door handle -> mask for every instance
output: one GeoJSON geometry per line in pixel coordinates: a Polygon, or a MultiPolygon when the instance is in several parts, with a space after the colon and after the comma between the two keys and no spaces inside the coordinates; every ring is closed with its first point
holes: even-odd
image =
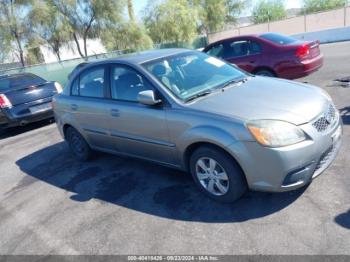
{"type": "Polygon", "coordinates": [[[111,115],[114,117],[119,117],[120,115],[120,113],[118,109],[111,109],[111,115]]]}
{"type": "Polygon", "coordinates": [[[73,111],[77,111],[78,109],[78,105],[74,104],[71,104],[71,110],[73,111]]]}

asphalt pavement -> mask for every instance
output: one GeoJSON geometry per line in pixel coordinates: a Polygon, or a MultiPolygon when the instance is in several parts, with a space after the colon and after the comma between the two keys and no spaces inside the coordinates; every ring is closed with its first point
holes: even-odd
{"type": "Polygon", "coordinates": [[[240,200],[232,204],[218,204],[198,192],[187,174],[143,161],[118,157],[106,154],[98,154],[94,160],[88,163],[80,163],[74,160],[67,146],[59,135],[55,125],[47,121],[24,127],[12,129],[0,135],[0,254],[200,254],[350,254],[350,167],[350,87],[345,78],[350,76],[350,42],[321,45],[325,58],[325,64],[321,70],[305,78],[297,80],[320,86],[329,92],[342,115],[344,126],[343,144],[339,155],[331,167],[306,188],[286,193],[269,193],[249,192],[240,200]],[[343,78],[344,82],[333,81],[343,78]]]}

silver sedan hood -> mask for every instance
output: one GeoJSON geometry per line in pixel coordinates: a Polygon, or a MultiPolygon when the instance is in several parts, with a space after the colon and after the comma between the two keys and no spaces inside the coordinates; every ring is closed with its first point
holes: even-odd
{"type": "Polygon", "coordinates": [[[274,78],[262,77],[249,77],[248,81],[229,87],[223,92],[218,92],[208,96],[196,100],[187,106],[193,109],[246,120],[266,119],[270,119],[286,121],[298,125],[308,122],[320,114],[330,102],[329,98],[320,88],[292,81],[274,78]]]}

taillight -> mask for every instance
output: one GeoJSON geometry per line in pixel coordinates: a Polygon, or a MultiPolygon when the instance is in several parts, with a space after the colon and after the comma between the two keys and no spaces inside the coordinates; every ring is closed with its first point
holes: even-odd
{"type": "Polygon", "coordinates": [[[57,82],[54,82],[55,87],[57,91],[57,93],[61,93],[63,90],[62,86],[57,82]]]}
{"type": "Polygon", "coordinates": [[[0,108],[11,108],[12,106],[11,102],[10,102],[6,96],[7,95],[1,94],[0,95],[0,108]]]}
{"type": "Polygon", "coordinates": [[[303,45],[299,47],[298,48],[296,52],[296,56],[300,58],[302,58],[308,55],[309,55],[310,51],[310,47],[307,45],[303,45]]]}

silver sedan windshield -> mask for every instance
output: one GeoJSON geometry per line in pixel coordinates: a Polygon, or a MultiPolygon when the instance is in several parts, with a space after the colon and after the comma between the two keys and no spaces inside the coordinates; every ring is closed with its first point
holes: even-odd
{"type": "Polygon", "coordinates": [[[187,100],[192,97],[207,91],[210,91],[224,85],[229,82],[236,80],[239,80],[246,77],[246,74],[242,71],[218,59],[199,52],[187,52],[180,55],[168,57],[146,63],[144,67],[152,74],[168,89],[177,97],[183,100],[187,100]]]}

